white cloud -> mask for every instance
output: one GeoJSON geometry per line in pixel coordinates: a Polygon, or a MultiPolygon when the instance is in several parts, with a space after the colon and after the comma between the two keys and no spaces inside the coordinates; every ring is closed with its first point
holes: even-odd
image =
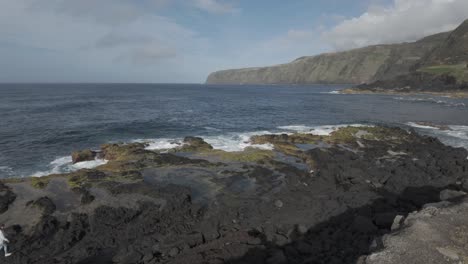
{"type": "Polygon", "coordinates": [[[196,7],[202,10],[212,13],[218,14],[229,13],[233,13],[239,11],[234,6],[228,3],[220,1],[221,0],[194,0],[194,3],[196,7]]]}
{"type": "Polygon", "coordinates": [[[323,34],[324,39],[330,42],[336,49],[340,50],[353,48],[376,44],[384,44],[410,41],[414,41],[428,35],[451,30],[468,18],[468,0],[395,0],[390,6],[374,6],[360,16],[344,20],[331,30],[323,34]]]}
{"type": "MultiPolygon", "coordinates": [[[[181,53],[191,49],[199,49],[201,40],[198,33],[178,23],[172,19],[157,14],[158,9],[165,0],[86,0],[82,1],[72,0],[0,0],[0,55],[2,59],[0,67],[0,81],[41,81],[45,80],[74,81],[103,81],[132,79],[169,81],[175,79],[175,72],[184,62],[181,53]],[[107,8],[102,3],[111,1],[117,5],[107,8]],[[153,8],[142,11],[144,6],[153,8]],[[129,6],[128,10],[123,7],[129,6]]],[[[177,80],[185,80],[179,76],[185,73],[180,73],[177,80]]]]}

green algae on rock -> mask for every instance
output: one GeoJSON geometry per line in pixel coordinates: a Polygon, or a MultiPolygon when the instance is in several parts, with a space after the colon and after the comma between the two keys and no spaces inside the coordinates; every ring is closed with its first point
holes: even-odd
{"type": "Polygon", "coordinates": [[[360,256],[372,254],[371,243],[390,231],[394,216],[419,209],[425,203],[438,201],[440,189],[448,187],[463,189],[468,185],[468,152],[464,149],[445,146],[438,140],[398,128],[375,126],[339,127],[328,135],[316,135],[303,133],[253,136],[251,144],[272,144],[272,150],[249,147],[239,152],[230,152],[214,149],[200,138],[188,138],[183,145],[165,153],[148,150],[144,143],[116,144],[103,145],[101,152],[108,163],[94,168],[36,178],[3,181],[0,185],[0,221],[7,224],[6,233],[15,239],[13,246],[24,254],[15,254],[8,260],[12,263],[114,263],[118,264],[135,263],[151,264],[160,263],[269,263],[279,259],[289,263],[318,262],[355,263],[360,256]]]}

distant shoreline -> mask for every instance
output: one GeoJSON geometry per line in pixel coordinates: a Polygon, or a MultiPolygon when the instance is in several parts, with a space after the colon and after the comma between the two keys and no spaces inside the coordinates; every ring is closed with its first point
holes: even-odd
{"type": "Polygon", "coordinates": [[[371,94],[394,95],[408,96],[413,95],[430,95],[447,97],[452,98],[468,98],[468,92],[462,91],[453,91],[439,92],[417,91],[413,91],[389,90],[376,90],[362,89],[348,88],[339,91],[340,94],[371,94]]]}

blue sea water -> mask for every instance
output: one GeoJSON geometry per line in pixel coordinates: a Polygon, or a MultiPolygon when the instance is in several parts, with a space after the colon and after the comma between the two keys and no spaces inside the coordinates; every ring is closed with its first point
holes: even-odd
{"type": "Polygon", "coordinates": [[[354,124],[386,124],[406,126],[411,125],[422,133],[437,136],[447,144],[468,147],[468,100],[429,96],[361,95],[343,95],[334,93],[345,86],[333,86],[243,85],[159,84],[0,84],[0,178],[10,177],[39,176],[54,172],[63,172],[79,168],[70,164],[70,153],[75,150],[90,148],[98,148],[101,143],[147,141],[155,148],[165,148],[187,135],[201,136],[216,147],[229,151],[239,150],[246,146],[249,135],[258,133],[319,130],[330,129],[323,125],[354,124]],[[413,124],[420,121],[449,125],[453,128],[449,131],[413,124]]]}

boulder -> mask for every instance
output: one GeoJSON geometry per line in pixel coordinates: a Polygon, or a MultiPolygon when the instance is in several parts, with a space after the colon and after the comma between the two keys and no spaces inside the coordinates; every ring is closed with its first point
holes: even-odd
{"type": "Polygon", "coordinates": [[[392,231],[395,230],[399,229],[403,220],[404,220],[404,216],[400,215],[397,215],[394,219],[391,228],[392,231]]]}
{"type": "Polygon", "coordinates": [[[89,150],[76,151],[72,153],[72,160],[73,164],[80,162],[93,160],[96,158],[97,154],[98,153],[94,151],[87,149],[89,150]]]}
{"type": "Polygon", "coordinates": [[[43,215],[50,215],[55,212],[56,208],[56,206],[52,200],[48,197],[42,197],[32,202],[33,207],[34,206],[40,208],[43,210],[43,215]]]}
{"type": "Polygon", "coordinates": [[[308,230],[306,226],[304,225],[297,225],[296,227],[296,231],[301,235],[302,235],[306,234],[308,230]]]}
{"type": "Polygon", "coordinates": [[[185,137],[183,141],[184,145],[179,149],[182,151],[188,151],[186,152],[197,151],[209,150],[213,149],[213,147],[202,139],[203,138],[197,137],[185,137]]]}
{"type": "Polygon", "coordinates": [[[274,203],[275,207],[280,208],[282,208],[284,204],[283,203],[281,200],[276,200],[274,203]]]}
{"type": "Polygon", "coordinates": [[[10,204],[16,199],[16,195],[12,192],[10,188],[4,184],[0,182],[0,214],[1,214],[7,211],[9,207],[10,204]]]}

